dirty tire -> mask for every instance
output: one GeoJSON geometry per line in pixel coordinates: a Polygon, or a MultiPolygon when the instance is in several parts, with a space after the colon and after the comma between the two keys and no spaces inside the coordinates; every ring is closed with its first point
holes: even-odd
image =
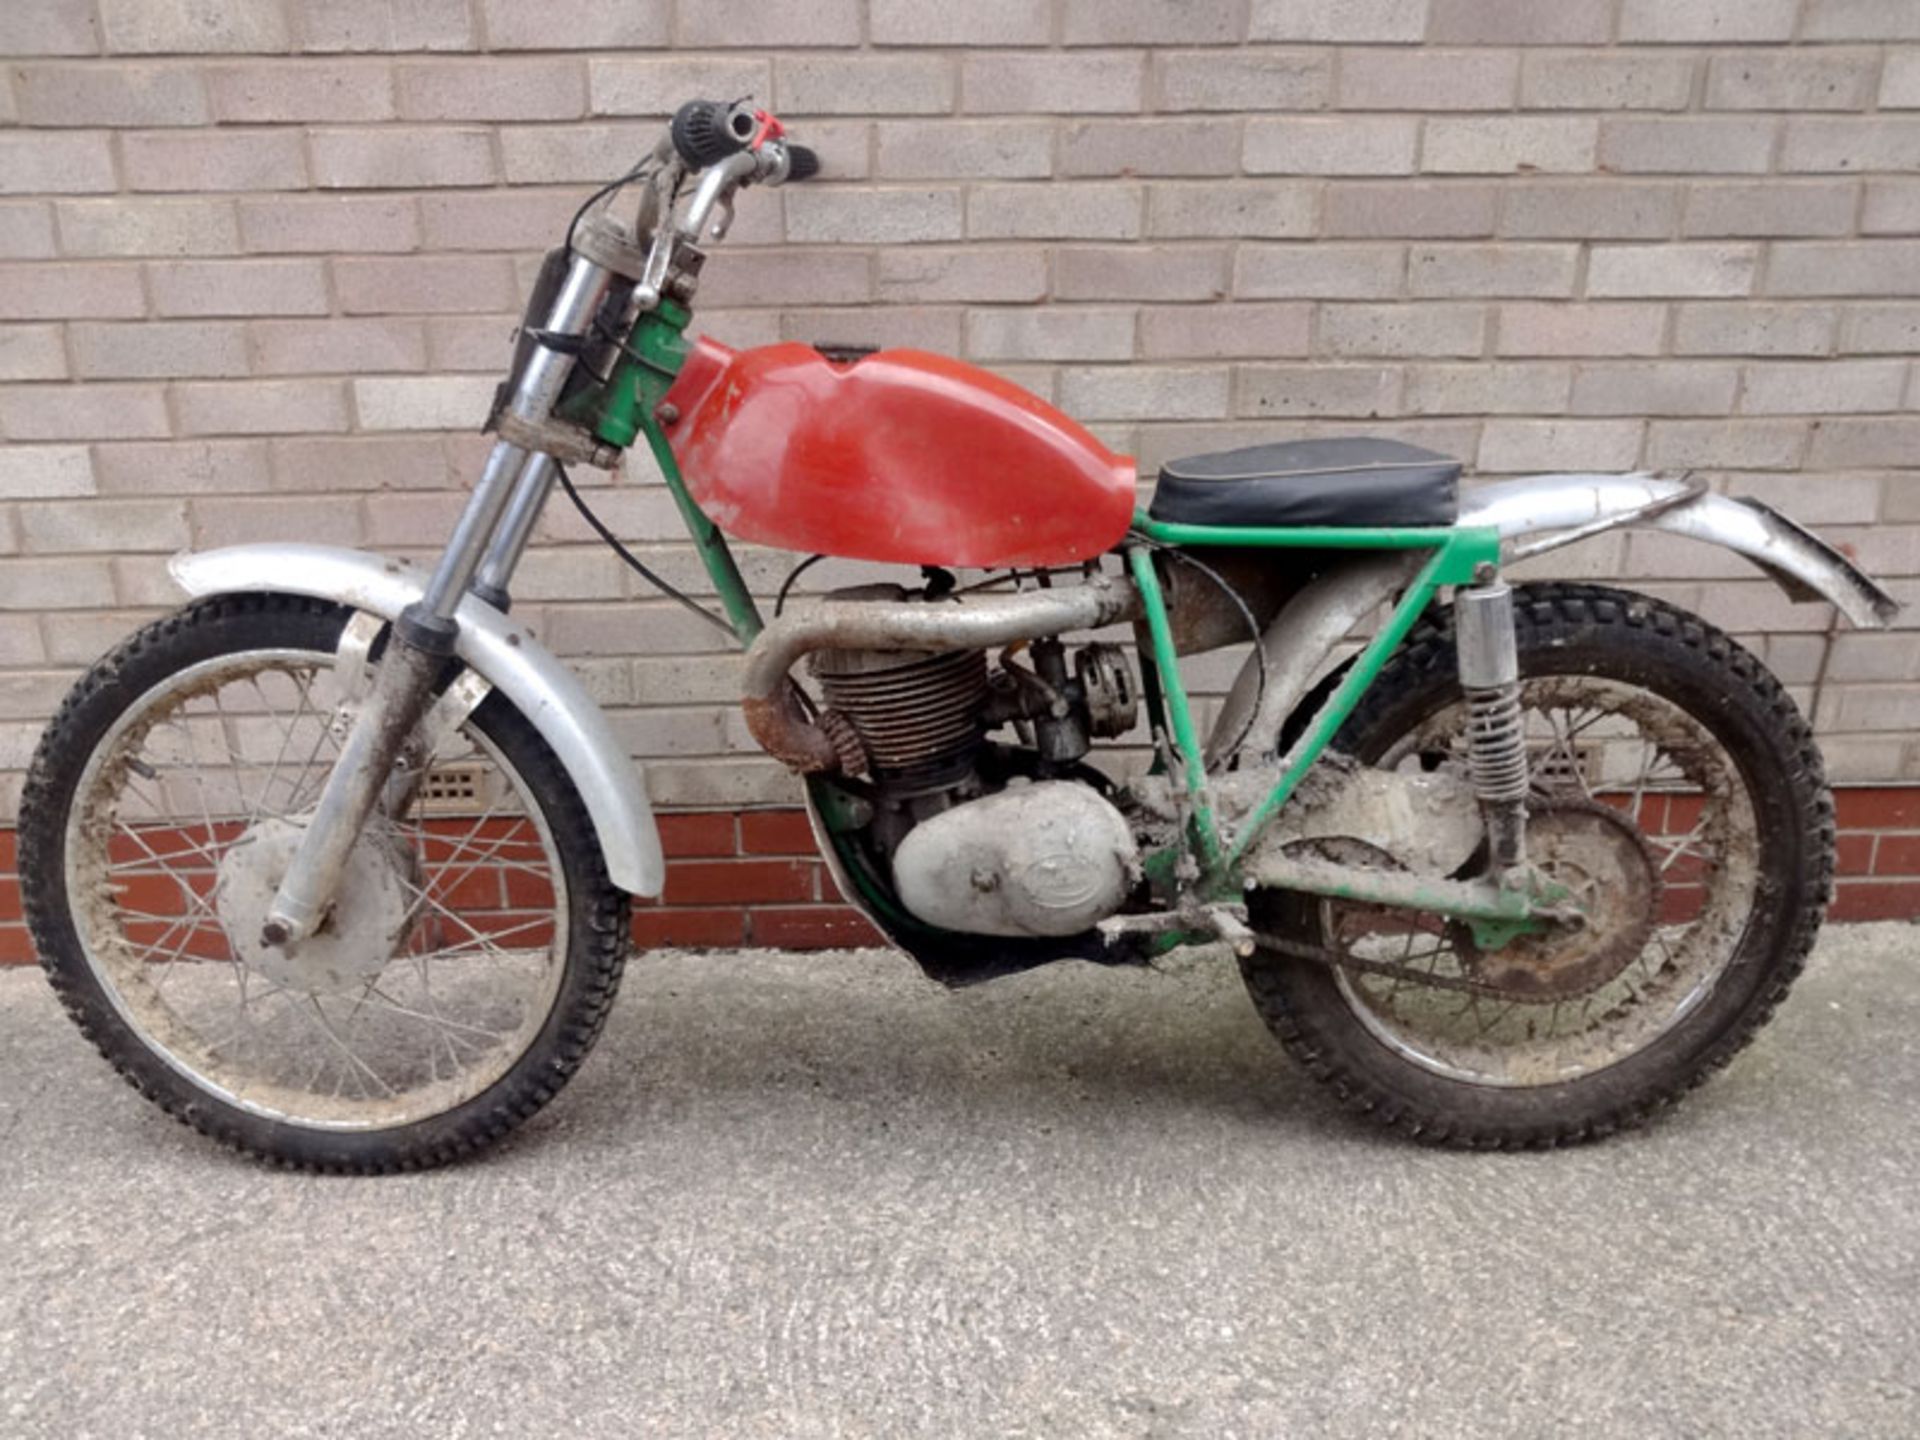
{"type": "Polygon", "coordinates": [[[503,696],[490,695],[468,722],[500,749],[537,797],[558,852],[569,898],[568,952],[552,1007],[528,1047],[494,1084],[452,1109],[391,1129],[352,1132],[306,1127],[250,1112],[203,1090],[173,1068],[120,1016],[86,958],[67,899],[65,841],[69,809],[90,756],[123,712],[171,674],[206,659],[272,647],[332,653],[351,611],[329,603],[300,597],[252,594],[204,599],[143,628],[94,665],[72,689],[38,745],[23,794],[19,847],[24,902],[30,931],[54,990],[82,1031],[130,1084],[172,1116],[235,1149],[282,1166],[323,1172],[373,1174],[432,1167],[469,1156],[500,1140],[553,1099],[586,1058],[601,1031],[617,990],[628,947],[630,898],[610,884],[586,809],[568,776],[533,727],[503,696]]]}
{"type": "MultiPolygon", "coordinates": [[[[1464,1148],[1542,1148],[1597,1139],[1645,1123],[1727,1063],[1767,1021],[1803,969],[1831,894],[1835,843],[1834,807],[1811,730],[1777,680],[1745,649],[1698,617],[1640,595],[1592,585],[1544,584],[1517,588],[1516,617],[1522,676],[1589,674],[1645,688],[1681,706],[1714,735],[1745,780],[1759,820],[1759,882],[1746,925],[1713,990],[1690,1014],[1645,1047],[1606,1067],[1562,1083],[1506,1088],[1447,1077],[1395,1052],[1368,1030],[1343,996],[1332,967],[1263,947],[1241,963],[1245,980],[1260,1016],[1286,1049],[1348,1109],[1406,1137],[1464,1148]]],[[[1459,694],[1450,610],[1423,620],[1362,701],[1334,743],[1346,752],[1370,760],[1459,694]]],[[[1306,897],[1269,891],[1252,898],[1256,929],[1310,945],[1321,944],[1321,905],[1306,897]]]]}

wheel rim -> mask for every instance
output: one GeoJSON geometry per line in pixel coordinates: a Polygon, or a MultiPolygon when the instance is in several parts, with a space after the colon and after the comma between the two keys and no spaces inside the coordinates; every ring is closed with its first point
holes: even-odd
{"type": "MultiPolygon", "coordinates": [[[[1736,762],[1706,726],[1674,702],[1645,689],[1596,676],[1541,676],[1521,682],[1535,794],[1543,802],[1565,797],[1611,806],[1633,821],[1665,882],[1646,944],[1614,978],[1577,997],[1548,999],[1460,986],[1475,977],[1474,957],[1460,930],[1429,916],[1409,917],[1327,902],[1320,907],[1322,934],[1337,951],[1422,971],[1433,983],[1335,966],[1335,984],[1355,1016],[1377,1040],[1408,1060],[1448,1078],[1496,1088],[1558,1084],[1604,1070],[1639,1053],[1685,1020],[1705,1000],[1741,946],[1758,894],[1758,836],[1754,798],[1736,762]]],[[[1464,704],[1444,706],[1390,745],[1376,762],[1384,768],[1465,768],[1464,704]]]]}
{"type": "Polygon", "coordinates": [[[177,672],[141,695],[93,749],[77,786],[64,841],[68,908],[85,962],[121,1019],[173,1070],[213,1097],[265,1118],[324,1131],[395,1129],[454,1109],[499,1082],[533,1043],[555,1006],[568,947],[568,894],[559,850],[525,777],[469,717],[415,763],[422,783],[395,813],[377,812],[356,852],[358,880],[392,880],[405,900],[337,936],[328,979],[264,965],[256,933],[243,933],[232,895],[248,851],[303,825],[348,723],[332,654],[294,648],[258,648],[218,656],[177,672]]]}

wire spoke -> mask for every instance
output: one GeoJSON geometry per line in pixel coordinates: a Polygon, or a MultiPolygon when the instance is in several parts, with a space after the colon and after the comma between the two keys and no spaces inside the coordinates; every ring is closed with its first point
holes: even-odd
{"type": "Polygon", "coordinates": [[[1705,839],[1709,816],[1704,815],[1686,834],[1677,837],[1657,835],[1645,836],[1650,845],[1665,852],[1660,861],[1660,868],[1663,874],[1669,871],[1677,861],[1684,857],[1694,858],[1709,866],[1717,865],[1720,859],[1715,848],[1702,848],[1699,843],[1705,839]]]}
{"type": "MultiPolygon", "coordinates": [[[[219,846],[217,842],[205,845],[188,842],[176,849],[156,850],[134,828],[123,823],[118,827],[137,841],[146,852],[146,857],[111,864],[107,868],[109,874],[127,871],[132,867],[153,864],[158,868],[133,871],[140,874],[174,873],[169,861],[186,858],[198,858],[217,862],[231,846],[219,846]]],[[[180,834],[176,827],[156,827],[174,835],[180,834]]]]}
{"type": "MultiPolygon", "coordinates": [[[[315,740],[292,783],[284,811],[279,812],[284,818],[300,814],[305,796],[309,779],[332,732],[332,722],[324,720],[317,728],[315,740]]],[[[330,766],[321,771],[322,779],[331,770],[330,766]]],[[[318,716],[317,705],[315,711],[318,716]]]]}
{"type": "MultiPolygon", "coordinates": [[[[300,721],[311,709],[311,671],[304,680],[299,672],[289,670],[284,672],[293,683],[300,697],[300,703],[293,716],[289,718],[281,732],[281,740],[274,757],[256,793],[250,816],[250,827],[258,825],[264,814],[273,785],[290,750],[300,721]]],[[[257,674],[248,677],[268,714],[273,713],[271,704],[257,674]]]]}
{"type": "Polygon", "coordinates": [[[551,922],[544,917],[528,921],[498,933],[482,932],[465,918],[429,895],[403,880],[403,885],[410,890],[436,914],[466,931],[473,939],[455,947],[437,947],[432,951],[423,953],[429,957],[443,960],[470,954],[490,954],[509,961],[514,957],[498,943],[499,935],[514,934],[547,926],[551,922]]]}
{"type": "Polygon", "coordinates": [[[550,928],[551,922],[544,917],[522,923],[499,932],[490,933],[477,931],[458,916],[449,916],[469,931],[474,939],[449,947],[442,947],[423,954],[430,960],[446,961],[481,955],[487,955],[509,961],[517,958],[515,952],[502,948],[500,941],[507,937],[531,931],[538,931],[550,928]]]}
{"type": "Polygon", "coordinates": [[[473,857],[468,870],[462,871],[447,888],[452,888],[472,873],[472,868],[493,858],[505,845],[525,842],[510,827],[494,838],[483,851],[475,848],[483,838],[486,824],[502,818],[499,814],[500,801],[495,801],[439,863],[441,876],[446,875],[461,854],[469,854],[473,857]]]}
{"type": "MultiPolygon", "coordinates": [[[[438,1018],[445,1018],[432,991],[430,975],[430,956],[416,955],[414,959],[419,978],[422,1000],[429,1013],[438,1018]]],[[[454,1072],[458,1073],[461,1063],[459,1054],[453,1044],[451,1037],[443,1032],[441,1038],[447,1049],[448,1057],[454,1072]]]]}
{"type": "Polygon", "coordinates": [[[358,1071],[370,1079],[390,1097],[398,1094],[338,1033],[327,1015],[317,995],[308,994],[306,1008],[295,1004],[293,1008],[304,1017],[311,1010],[318,1029],[358,1071]]]}
{"type": "MultiPolygon", "coordinates": [[[[224,924],[212,903],[212,896],[218,892],[219,883],[216,879],[214,890],[204,897],[169,867],[163,867],[168,878],[172,879],[191,909],[196,909],[225,933],[224,924]]],[[[148,848],[143,838],[134,832],[126,831],[128,835],[144,848],[148,848]]]]}
{"type": "MultiPolygon", "coordinates": [[[[179,945],[162,957],[149,957],[147,965],[160,968],[159,978],[152,984],[156,996],[162,992],[184,958],[187,950],[201,934],[201,926],[197,921],[179,945]]],[[[232,949],[230,940],[222,929],[219,933],[230,953],[232,949]]]]}
{"type": "Polygon", "coordinates": [[[280,995],[289,994],[289,988],[284,985],[276,985],[256,993],[251,992],[250,972],[244,964],[237,964],[238,1003],[235,1023],[217,1038],[202,1043],[209,1052],[217,1053],[243,1034],[257,1035],[260,1027],[254,1015],[253,1006],[280,995]]]}
{"type": "Polygon", "coordinates": [[[74,804],[90,909],[76,908],[91,959],[144,1040],[197,1082],[299,1125],[410,1124],[497,1080],[529,1048],[556,1000],[563,971],[551,958],[568,934],[562,863],[533,793],[501,744],[470,723],[444,727],[419,769],[423,773],[448,755],[484,768],[479,812],[437,818],[413,810],[376,818],[354,863],[375,861],[398,888],[378,937],[363,928],[372,912],[345,896],[303,951],[241,951],[228,931],[240,891],[252,905],[270,849],[250,850],[267,821],[299,824],[333,767],[347,713],[332,706],[331,654],[292,644],[198,659],[142,698],[74,804]],[[369,976],[370,945],[384,945],[388,962],[369,976]],[[335,990],[334,974],[359,966],[359,979],[335,990]],[[401,914],[416,929],[390,935],[385,926],[401,914]]]}
{"type": "Polygon", "coordinates": [[[489,1040],[498,1041],[511,1038],[511,1032],[498,1031],[469,1023],[453,1021],[439,1014],[412,1009],[397,1002],[371,983],[363,998],[370,1010],[389,1012],[439,1027],[453,1037],[469,1034],[484,1037],[489,1040]]]}
{"type": "MultiPolygon", "coordinates": [[[[1671,1027],[1730,958],[1739,927],[1724,923],[1667,925],[1654,916],[1646,940],[1618,969],[1566,994],[1523,994],[1498,979],[1512,965],[1551,977],[1562,956],[1574,964],[1582,951],[1548,935],[1524,938],[1481,956],[1465,945],[1465,928],[1384,919],[1365,907],[1329,901],[1321,910],[1327,946],[1385,970],[1334,967],[1335,983],[1378,1038],[1448,1075],[1485,1076],[1493,1083],[1536,1084],[1588,1070],[1634,1053],[1671,1027]]],[[[1722,923],[1750,902],[1756,879],[1747,868],[1731,866],[1724,834],[1740,834],[1739,817],[1750,816],[1753,794],[1722,745],[1694,714],[1664,694],[1606,676],[1554,674],[1523,679],[1522,698],[1535,768],[1535,806],[1599,801],[1625,816],[1646,844],[1649,866],[1722,923]]],[[[1466,706],[1455,697],[1388,746],[1377,763],[1391,771],[1465,765],[1466,706]]],[[[1578,846],[1541,851],[1535,859],[1579,896],[1594,892],[1595,876],[1580,872],[1578,846]]]]}
{"type": "Polygon", "coordinates": [[[208,795],[204,769],[199,759],[198,744],[194,736],[194,727],[190,719],[171,725],[185,736],[188,746],[191,771],[209,839],[217,832],[212,816],[211,802],[208,795]]]}

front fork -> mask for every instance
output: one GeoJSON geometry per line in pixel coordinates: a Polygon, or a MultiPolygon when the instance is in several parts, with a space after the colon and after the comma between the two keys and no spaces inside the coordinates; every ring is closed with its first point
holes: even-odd
{"type": "MultiPolygon", "coordinates": [[[[456,610],[469,588],[504,609],[507,585],[554,479],[555,461],[549,456],[503,439],[497,442],[421,597],[392,626],[381,664],[325,785],[316,808],[270,906],[261,939],[267,946],[291,946],[313,933],[329,911],[356,840],[380,800],[396,759],[430,704],[435,683],[455,649],[458,632],[456,610]]],[[[576,337],[583,333],[607,289],[610,272],[584,256],[574,256],[541,336],[576,337]]],[[[548,419],[574,361],[570,352],[540,343],[522,372],[507,407],[511,414],[536,426],[548,419]]]]}

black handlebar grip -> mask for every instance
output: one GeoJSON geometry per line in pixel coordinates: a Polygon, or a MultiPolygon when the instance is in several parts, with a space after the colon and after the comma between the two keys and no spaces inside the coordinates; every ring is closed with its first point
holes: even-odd
{"type": "Polygon", "coordinates": [[[670,134],[676,151],[689,169],[698,170],[718,162],[741,150],[752,138],[754,122],[750,113],[723,102],[694,100],[687,102],[674,114],[670,126],[670,134]]]}
{"type": "Polygon", "coordinates": [[[818,154],[812,148],[790,143],[786,148],[788,157],[787,181],[791,183],[809,179],[820,173],[821,163],[818,154]]]}

